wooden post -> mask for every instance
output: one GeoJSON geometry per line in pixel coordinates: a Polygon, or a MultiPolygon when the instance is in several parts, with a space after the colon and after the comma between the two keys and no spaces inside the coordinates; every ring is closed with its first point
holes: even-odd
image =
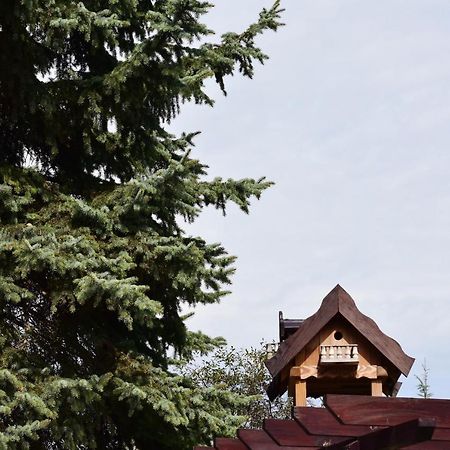
{"type": "Polygon", "coordinates": [[[307,406],[306,397],[306,381],[299,379],[298,379],[295,384],[294,406],[307,406]]]}
{"type": "Polygon", "coordinates": [[[372,396],[379,397],[383,396],[383,390],[382,381],[378,379],[374,380],[372,380],[371,387],[371,392],[372,396]]]}

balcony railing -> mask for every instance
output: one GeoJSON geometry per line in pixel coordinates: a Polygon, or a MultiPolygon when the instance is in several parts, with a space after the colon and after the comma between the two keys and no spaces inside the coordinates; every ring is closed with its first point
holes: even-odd
{"type": "Polygon", "coordinates": [[[358,345],[356,344],[349,344],[345,345],[320,345],[320,363],[324,364],[335,363],[353,363],[357,364],[359,362],[358,345]]]}

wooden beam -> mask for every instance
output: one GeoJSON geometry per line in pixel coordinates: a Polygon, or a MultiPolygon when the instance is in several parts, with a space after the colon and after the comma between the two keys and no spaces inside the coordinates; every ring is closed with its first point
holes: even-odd
{"type": "Polygon", "coordinates": [[[214,448],[218,450],[248,450],[247,446],[240,441],[239,439],[223,438],[216,438],[214,442],[214,448]]]}
{"type": "Polygon", "coordinates": [[[400,398],[360,396],[352,395],[335,395],[332,394],[325,396],[325,403],[328,409],[340,419],[344,424],[359,425],[382,426],[390,426],[399,424],[419,417],[426,418],[436,418],[438,428],[450,428],[450,400],[436,399],[400,398]]]}
{"type": "Polygon", "coordinates": [[[390,450],[400,448],[431,440],[436,423],[434,419],[424,418],[419,418],[395,426],[379,429],[359,437],[354,440],[350,446],[341,444],[335,444],[326,448],[329,450],[342,450],[346,449],[359,450],[390,450]]]}
{"type": "Polygon", "coordinates": [[[341,437],[353,437],[367,434],[374,429],[369,425],[365,426],[355,425],[345,425],[333,414],[329,410],[325,408],[295,407],[293,413],[294,419],[311,435],[317,435],[341,437]]]}
{"type": "Polygon", "coordinates": [[[296,380],[295,385],[294,406],[305,406],[307,405],[306,398],[307,394],[306,389],[306,381],[302,380],[296,380]]]}
{"type": "MultiPolygon", "coordinates": [[[[309,433],[295,420],[265,419],[263,428],[279,446],[286,447],[325,447],[332,444],[339,443],[349,442],[349,438],[336,436],[323,435],[317,434],[313,435],[309,433]]],[[[307,409],[314,409],[312,408],[304,408],[307,409]]]]}
{"type": "Polygon", "coordinates": [[[383,390],[382,381],[377,379],[378,380],[373,380],[371,383],[371,395],[374,397],[382,397],[383,395],[383,390]]]}
{"type": "Polygon", "coordinates": [[[374,365],[358,365],[356,373],[356,378],[362,378],[375,379],[377,378],[377,374],[378,366],[374,365]]]}
{"type": "MultiPolygon", "coordinates": [[[[263,430],[249,429],[238,429],[238,436],[241,442],[245,445],[247,449],[263,450],[277,450],[281,447],[263,430]]],[[[289,447],[286,448],[289,449],[289,447]]]]}
{"type": "Polygon", "coordinates": [[[318,378],[318,367],[316,366],[303,365],[301,366],[294,366],[290,369],[289,376],[291,378],[298,378],[306,380],[308,378],[313,377],[318,378]]]}

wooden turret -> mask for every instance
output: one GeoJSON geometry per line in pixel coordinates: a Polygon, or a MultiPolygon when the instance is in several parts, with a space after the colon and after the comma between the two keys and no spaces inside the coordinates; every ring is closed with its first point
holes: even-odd
{"type": "Polygon", "coordinates": [[[382,333],[374,321],[360,312],[351,297],[341,286],[337,285],[324,299],[320,308],[314,315],[304,320],[284,319],[280,312],[280,345],[271,358],[265,362],[273,378],[268,390],[269,397],[273,399],[287,391],[294,399],[295,406],[305,406],[307,397],[318,397],[328,394],[344,394],[382,396],[396,396],[401,383],[397,382],[401,374],[408,375],[414,359],[405,354],[400,346],[396,341],[382,333]]]}

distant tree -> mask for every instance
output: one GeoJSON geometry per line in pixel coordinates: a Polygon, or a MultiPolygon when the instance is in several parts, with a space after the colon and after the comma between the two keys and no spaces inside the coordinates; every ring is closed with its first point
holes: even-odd
{"type": "Polygon", "coordinates": [[[421,365],[422,369],[422,373],[420,376],[416,375],[415,376],[418,382],[417,386],[418,396],[426,399],[427,398],[431,398],[433,394],[432,394],[430,389],[431,389],[429,381],[429,369],[427,365],[426,361],[425,359],[421,365]]]}
{"type": "Polygon", "coordinates": [[[189,376],[198,384],[206,388],[216,388],[223,389],[248,399],[248,401],[235,407],[231,411],[234,415],[247,417],[243,427],[248,428],[261,428],[265,418],[276,418],[280,419],[291,418],[292,400],[286,395],[278,398],[273,402],[269,401],[265,389],[271,381],[271,377],[264,364],[267,354],[264,346],[256,348],[242,349],[224,346],[218,349],[209,356],[194,364],[190,365],[187,369],[189,376]]]}

